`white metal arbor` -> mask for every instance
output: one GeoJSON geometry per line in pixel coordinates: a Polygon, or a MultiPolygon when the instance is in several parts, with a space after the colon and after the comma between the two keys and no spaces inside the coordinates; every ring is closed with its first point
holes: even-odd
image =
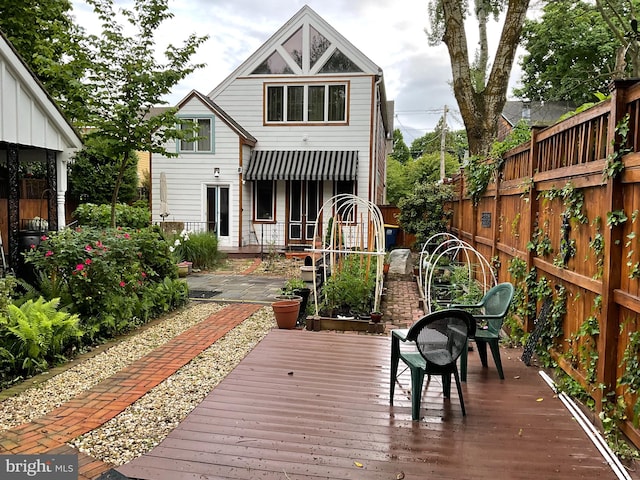
{"type": "MultiPolygon", "coordinates": [[[[376,273],[373,311],[379,311],[380,301],[383,285],[383,269],[385,250],[384,222],[380,210],[374,203],[351,194],[341,194],[332,197],[325,202],[319,212],[314,228],[314,243],[312,248],[307,249],[311,254],[313,270],[317,271],[317,263],[318,257],[324,258],[322,275],[325,281],[334,269],[341,257],[348,255],[361,255],[368,265],[375,261],[376,273]]],[[[315,315],[319,313],[317,283],[314,281],[314,291],[315,315]]]]}
{"type": "Polygon", "coordinates": [[[468,243],[449,233],[439,233],[429,238],[423,246],[419,261],[419,279],[428,313],[432,312],[433,303],[437,303],[433,289],[434,273],[437,269],[441,259],[446,257],[456,259],[467,271],[468,283],[475,282],[481,286],[483,294],[498,283],[490,262],[479,252],[468,243]],[[479,268],[478,272],[474,272],[474,268],[479,268]]]}

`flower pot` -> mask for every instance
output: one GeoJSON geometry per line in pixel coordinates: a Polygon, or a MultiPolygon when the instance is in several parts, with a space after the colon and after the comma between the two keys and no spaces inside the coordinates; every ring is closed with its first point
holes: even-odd
{"type": "Polygon", "coordinates": [[[302,266],[300,267],[301,273],[301,277],[304,282],[313,282],[315,278],[317,267],[309,266],[302,266]]]}
{"type": "Polygon", "coordinates": [[[311,291],[309,288],[302,288],[294,290],[294,294],[301,297],[300,310],[298,318],[298,323],[302,323],[305,317],[309,298],[311,291]]]}
{"type": "Polygon", "coordinates": [[[182,263],[177,264],[178,269],[178,273],[179,277],[185,277],[188,275],[189,271],[189,266],[184,262],[182,263]]]}
{"type": "Polygon", "coordinates": [[[374,323],[380,323],[382,318],[382,313],[378,312],[372,312],[371,315],[371,321],[374,323]]]}
{"type": "Polygon", "coordinates": [[[282,300],[272,303],[272,306],[277,324],[280,329],[291,329],[295,328],[300,308],[300,301],[294,300],[282,300]]]}

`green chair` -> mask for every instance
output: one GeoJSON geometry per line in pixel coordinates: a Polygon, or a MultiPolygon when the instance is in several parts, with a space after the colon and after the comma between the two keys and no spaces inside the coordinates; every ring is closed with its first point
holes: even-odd
{"type": "MultiPolygon", "coordinates": [[[[472,305],[451,305],[451,308],[460,309],[471,312],[476,321],[476,327],[475,336],[469,336],[475,341],[483,367],[488,367],[486,345],[489,344],[491,351],[500,379],[504,379],[504,375],[500,356],[499,341],[503,321],[508,311],[514,295],[514,288],[511,283],[505,282],[495,286],[487,292],[478,304],[472,305]]],[[[460,372],[462,381],[466,381],[468,348],[461,356],[461,363],[460,372]]]]}
{"type": "Polygon", "coordinates": [[[443,393],[445,398],[450,398],[451,382],[451,375],[454,375],[462,412],[466,414],[457,365],[457,360],[461,354],[467,347],[468,337],[473,335],[475,327],[475,322],[472,315],[462,310],[449,309],[435,312],[423,317],[412,325],[407,334],[405,342],[414,344],[416,348],[411,351],[404,350],[399,353],[399,359],[403,361],[411,371],[411,378],[412,420],[419,420],[419,416],[424,376],[438,375],[442,377],[443,393]]]}

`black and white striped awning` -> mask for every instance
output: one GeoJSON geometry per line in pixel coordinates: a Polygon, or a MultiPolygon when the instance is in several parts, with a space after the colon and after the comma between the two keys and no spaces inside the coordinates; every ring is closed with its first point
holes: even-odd
{"type": "Polygon", "coordinates": [[[244,178],[248,180],[356,180],[358,156],[358,151],[253,151],[244,178]]]}

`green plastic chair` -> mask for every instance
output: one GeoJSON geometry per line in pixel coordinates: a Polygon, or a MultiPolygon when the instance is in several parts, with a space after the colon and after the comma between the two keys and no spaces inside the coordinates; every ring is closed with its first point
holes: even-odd
{"type": "MultiPolygon", "coordinates": [[[[478,304],[472,305],[451,305],[451,308],[460,309],[471,312],[476,321],[476,327],[475,336],[470,337],[475,341],[483,367],[488,367],[486,345],[489,344],[491,351],[500,379],[504,379],[504,375],[500,356],[499,341],[502,324],[511,304],[514,294],[514,288],[511,283],[506,282],[497,285],[489,290],[478,304]]],[[[466,381],[468,348],[461,356],[461,363],[460,372],[462,381],[466,381]]]]}
{"type": "Polygon", "coordinates": [[[435,312],[423,317],[412,325],[407,334],[406,343],[414,342],[416,349],[412,351],[400,351],[400,358],[411,371],[411,385],[412,417],[414,421],[419,420],[419,416],[424,376],[438,375],[442,377],[443,393],[445,398],[450,398],[451,380],[451,375],[454,375],[460,403],[463,415],[466,414],[457,363],[458,358],[467,347],[468,337],[474,333],[475,327],[475,322],[472,315],[462,310],[449,309],[435,312]]]}

